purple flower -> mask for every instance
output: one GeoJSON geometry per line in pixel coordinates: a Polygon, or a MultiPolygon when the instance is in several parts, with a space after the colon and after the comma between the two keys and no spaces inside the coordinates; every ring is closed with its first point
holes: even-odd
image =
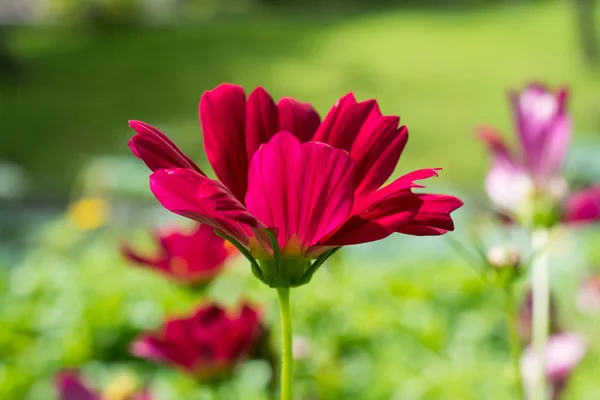
{"type": "Polygon", "coordinates": [[[527,220],[548,225],[561,220],[568,222],[578,222],[593,221],[600,218],[600,186],[570,195],[568,186],[562,174],[562,168],[571,138],[571,121],[567,111],[567,91],[562,89],[554,93],[539,84],[531,84],[519,93],[511,93],[510,97],[515,118],[518,141],[517,149],[511,150],[501,136],[494,128],[486,127],[480,128],[480,138],[487,143],[492,157],[492,166],[487,176],[485,184],[488,195],[494,204],[503,212],[514,218],[527,220]]]}
{"type": "MultiPolygon", "coordinates": [[[[586,340],[580,334],[571,332],[566,332],[552,335],[547,342],[545,358],[545,375],[552,389],[553,400],[558,400],[562,394],[570,377],[573,370],[584,358],[587,348],[586,340]]],[[[535,382],[537,368],[536,367],[536,351],[530,346],[524,351],[521,362],[521,369],[526,393],[530,393],[535,382]]]]}

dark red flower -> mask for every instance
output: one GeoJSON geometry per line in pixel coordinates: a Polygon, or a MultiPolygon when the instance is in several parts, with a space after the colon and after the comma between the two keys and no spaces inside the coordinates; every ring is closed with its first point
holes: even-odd
{"type": "Polygon", "coordinates": [[[214,233],[214,228],[207,225],[199,224],[190,234],[177,230],[171,230],[163,232],[157,232],[155,236],[159,246],[158,252],[151,256],[145,256],[126,244],[122,248],[122,252],[125,257],[141,266],[153,269],[178,282],[188,284],[206,283],[211,280],[221,272],[230,256],[234,254],[233,248],[227,248],[225,240],[214,233]]]}
{"type": "Polygon", "coordinates": [[[131,350],[135,356],[148,359],[178,367],[189,373],[201,378],[210,378],[230,371],[254,350],[261,330],[259,312],[248,305],[244,305],[238,313],[229,312],[217,305],[205,305],[200,308],[192,315],[187,317],[171,319],[165,322],[158,331],[141,335],[132,345],[131,350]]]}
{"type": "Polygon", "coordinates": [[[407,127],[399,126],[399,117],[381,115],[376,101],[357,102],[352,94],[344,95],[322,121],[310,105],[285,97],[277,105],[263,88],[257,88],[247,99],[241,87],[225,84],[203,94],[199,107],[207,155],[219,180],[209,179],[158,130],[136,121],[130,124],[139,133],[130,140],[131,149],[154,171],[151,177],[151,189],[164,207],[176,213],[212,226],[235,241],[248,255],[262,262],[258,276],[271,286],[290,286],[306,283],[309,261],[338,247],[380,240],[395,232],[413,235],[441,235],[455,228],[449,214],[463,204],[453,196],[414,193],[412,189],[421,188],[415,181],[437,176],[436,168],[414,171],[382,187],[391,175],[408,139],[407,127]],[[292,265],[283,275],[277,263],[278,253],[292,265]]]}

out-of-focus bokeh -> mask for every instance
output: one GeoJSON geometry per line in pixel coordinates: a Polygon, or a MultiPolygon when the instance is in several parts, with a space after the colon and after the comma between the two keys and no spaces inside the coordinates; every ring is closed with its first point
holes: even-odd
{"type": "MultiPolygon", "coordinates": [[[[202,93],[225,81],[243,85],[248,91],[260,84],[276,98],[290,96],[313,103],[322,115],[345,93],[354,92],[358,99],[376,98],[384,114],[400,115],[411,136],[397,169],[398,173],[425,167],[444,168],[432,189],[461,196],[467,204],[457,215],[457,226],[470,224],[484,208],[483,180],[489,163],[482,144],[474,138],[476,125],[495,125],[512,137],[514,127],[506,94],[532,80],[569,87],[575,137],[566,169],[571,181],[581,185],[600,181],[600,8],[595,0],[421,0],[0,0],[0,399],[53,399],[52,375],[63,367],[79,367],[99,385],[130,374],[149,381],[160,399],[238,398],[265,399],[269,383],[268,366],[257,360],[244,365],[231,383],[206,388],[172,370],[133,360],[126,347],[140,330],[156,327],[164,315],[187,311],[196,302],[194,295],[124,262],[117,251],[123,239],[147,245],[147,230],[160,225],[184,222],[158,206],[148,189],[147,170],[128,150],[129,119],[139,119],[159,127],[208,171],[196,109],[202,93]]],[[[348,249],[317,274],[312,284],[295,291],[293,301],[297,335],[305,340],[307,356],[297,364],[300,399],[505,399],[514,397],[500,295],[488,287],[443,238],[418,239],[394,237],[377,244],[348,249]]],[[[567,233],[554,282],[564,324],[584,330],[592,348],[570,383],[566,399],[597,399],[599,317],[576,313],[575,296],[581,278],[593,271],[600,254],[593,245],[597,231],[567,233]]],[[[233,305],[239,298],[251,298],[264,307],[266,317],[277,327],[274,293],[252,278],[249,267],[241,260],[211,287],[208,296],[233,305]]],[[[459,230],[452,237],[468,246],[468,234],[459,230]]]]}

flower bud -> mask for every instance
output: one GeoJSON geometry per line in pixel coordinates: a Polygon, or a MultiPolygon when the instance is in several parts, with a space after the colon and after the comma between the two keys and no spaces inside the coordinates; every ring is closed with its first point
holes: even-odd
{"type": "Polygon", "coordinates": [[[497,268],[517,268],[520,264],[521,258],[520,254],[518,250],[514,248],[505,246],[494,246],[488,250],[487,255],[487,259],[490,265],[497,268]]]}

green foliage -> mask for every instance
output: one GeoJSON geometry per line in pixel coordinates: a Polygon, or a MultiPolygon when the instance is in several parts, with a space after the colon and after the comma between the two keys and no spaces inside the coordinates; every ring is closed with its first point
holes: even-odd
{"type": "MultiPolygon", "coordinates": [[[[306,344],[306,354],[296,364],[298,399],[481,399],[505,399],[514,397],[512,379],[499,290],[486,285],[470,268],[452,258],[443,262],[426,257],[397,257],[384,261],[370,253],[356,253],[354,249],[343,250],[321,267],[310,284],[292,290],[294,334],[306,344]]],[[[233,380],[216,385],[198,384],[176,371],[132,359],[127,352],[128,343],[139,331],[157,326],[164,316],[187,312],[201,301],[200,295],[177,287],[148,271],[125,265],[117,251],[116,233],[109,229],[85,234],[76,230],[66,221],[58,220],[47,227],[21,264],[8,271],[3,280],[0,343],[1,363],[0,398],[31,400],[52,398],[51,376],[62,367],[82,367],[89,379],[99,386],[108,383],[124,371],[134,372],[164,400],[219,398],[267,399],[270,371],[268,364],[259,360],[247,363],[234,374],[233,380]]],[[[242,298],[261,304],[267,324],[273,328],[272,345],[278,344],[278,314],[275,292],[254,278],[246,260],[241,257],[208,290],[204,297],[234,306],[242,298]]],[[[595,380],[575,379],[572,390],[583,399],[595,380]]],[[[592,362],[587,362],[583,375],[596,372],[592,362]]]]}

